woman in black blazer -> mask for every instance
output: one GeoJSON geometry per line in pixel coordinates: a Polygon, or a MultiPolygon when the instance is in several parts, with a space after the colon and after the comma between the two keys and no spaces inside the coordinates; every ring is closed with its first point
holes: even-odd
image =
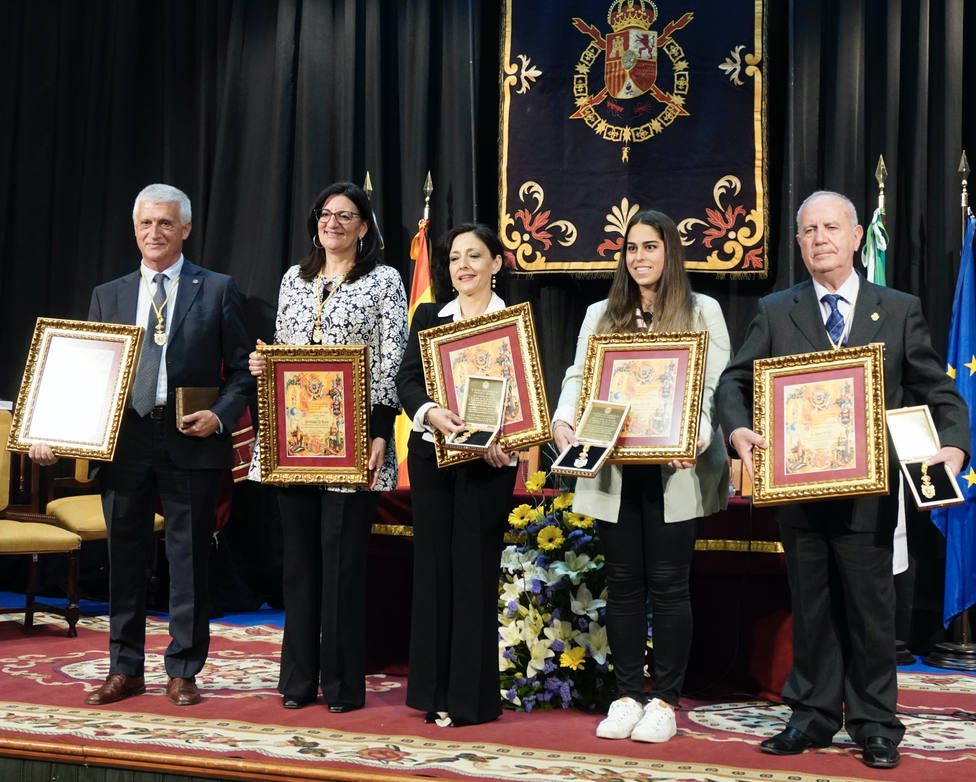
{"type": "Polygon", "coordinates": [[[449,435],[463,430],[462,417],[431,400],[427,395],[417,333],[427,328],[503,309],[506,303],[492,290],[503,269],[503,248],[496,234],[484,225],[469,223],[457,226],[442,239],[431,261],[437,303],[419,305],[414,314],[406,351],[396,381],[398,395],[413,423],[408,453],[414,528],[414,575],[407,705],[425,712],[425,720],[442,726],[478,724],[498,718],[501,712],[498,664],[497,609],[499,562],[516,473],[514,456],[494,443],[482,459],[440,469],[436,465],[433,430],[449,435]]]}

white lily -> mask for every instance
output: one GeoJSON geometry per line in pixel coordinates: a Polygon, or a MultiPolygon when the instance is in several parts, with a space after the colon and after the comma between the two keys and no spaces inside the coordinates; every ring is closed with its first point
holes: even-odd
{"type": "Polygon", "coordinates": [[[534,607],[527,614],[524,619],[521,635],[521,639],[529,644],[538,639],[546,622],[534,607]]]}
{"type": "Polygon", "coordinates": [[[506,582],[502,587],[499,598],[501,606],[505,606],[512,601],[518,601],[521,594],[524,590],[522,579],[517,579],[512,582],[506,582]]]}
{"type": "Polygon", "coordinates": [[[596,620],[598,617],[598,610],[606,606],[606,600],[593,597],[587,585],[583,582],[571,600],[571,609],[573,613],[580,616],[585,615],[591,620],[596,620]]]}
{"type": "Polygon", "coordinates": [[[545,637],[551,640],[559,640],[565,644],[569,642],[573,635],[573,628],[571,623],[563,620],[553,620],[550,626],[545,628],[543,632],[545,637]]]}
{"type": "Polygon", "coordinates": [[[502,552],[500,564],[503,571],[513,573],[522,570],[526,559],[531,555],[536,556],[535,552],[520,552],[517,546],[513,545],[509,545],[502,552]]]}
{"type": "Polygon", "coordinates": [[[596,622],[591,622],[587,633],[580,634],[576,639],[580,644],[586,647],[590,655],[598,664],[602,665],[606,663],[607,656],[610,652],[606,628],[600,625],[596,622]]]}
{"type": "Polygon", "coordinates": [[[592,561],[588,554],[578,554],[571,551],[567,551],[563,560],[555,561],[552,565],[552,570],[560,576],[568,576],[574,585],[578,583],[583,573],[590,569],[592,561]]]}
{"type": "Polygon", "coordinates": [[[499,647],[504,648],[517,646],[522,640],[522,629],[523,622],[520,620],[515,620],[506,625],[500,625],[499,630],[499,647]]]}
{"type": "Polygon", "coordinates": [[[528,644],[528,646],[531,658],[526,667],[526,678],[532,678],[543,670],[546,660],[554,656],[554,651],[550,648],[548,639],[536,639],[535,641],[528,644]]]}

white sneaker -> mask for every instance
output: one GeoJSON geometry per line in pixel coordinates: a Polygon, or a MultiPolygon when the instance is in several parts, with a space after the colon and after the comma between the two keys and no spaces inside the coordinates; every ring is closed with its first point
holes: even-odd
{"type": "Polygon", "coordinates": [[[633,730],[641,719],[644,713],[642,705],[632,698],[624,697],[616,700],[610,705],[607,717],[600,722],[596,731],[597,737],[611,739],[622,739],[629,738],[633,730]]]}
{"type": "Polygon", "coordinates": [[[656,743],[666,742],[676,734],[676,721],[674,709],[655,697],[643,708],[643,715],[630,734],[630,738],[636,741],[656,743]]]}

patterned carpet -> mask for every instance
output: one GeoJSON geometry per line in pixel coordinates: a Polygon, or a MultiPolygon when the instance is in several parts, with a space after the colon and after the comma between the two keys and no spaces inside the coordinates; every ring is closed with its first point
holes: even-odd
{"type": "Polygon", "coordinates": [[[757,741],[778,731],[789,714],[782,705],[752,700],[723,703],[686,702],[679,713],[677,737],[663,745],[602,741],[592,736],[598,716],[575,711],[512,713],[491,724],[448,730],[424,724],[419,713],[404,706],[405,680],[399,677],[369,676],[367,708],[345,715],[330,715],[321,703],[294,712],[282,709],[275,689],[281,630],[267,626],[239,627],[213,623],[212,651],[200,682],[205,698],[197,707],[177,708],[166,702],[162,653],[167,640],[165,623],[151,619],[147,644],[147,693],[103,709],[84,706],[84,693],[107,674],[107,618],[83,618],[77,639],[67,639],[55,619],[24,636],[16,617],[0,616],[0,755],[34,743],[53,754],[86,752],[106,763],[138,754],[188,769],[248,768],[255,780],[273,772],[294,779],[390,779],[426,776],[445,778],[514,780],[543,779],[622,781],[764,780],[790,782],[862,780],[976,780],[976,677],[963,674],[899,672],[900,713],[907,726],[900,768],[883,773],[861,765],[856,747],[840,733],[832,747],[789,758],[770,757],[756,750],[757,741]]]}

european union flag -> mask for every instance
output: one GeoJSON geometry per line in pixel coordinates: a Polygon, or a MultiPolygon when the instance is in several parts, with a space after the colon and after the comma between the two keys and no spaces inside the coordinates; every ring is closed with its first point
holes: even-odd
{"type": "MultiPolygon", "coordinates": [[[[965,504],[931,511],[931,519],[946,537],[946,562],[944,608],[944,624],[947,628],[952,618],[976,603],[976,472],[971,463],[966,474],[962,474],[957,478],[965,500],[965,504]]],[[[976,359],[976,281],[974,277],[974,234],[976,230],[976,217],[970,212],[968,217],[953,305],[947,356],[948,374],[954,378],[956,387],[968,406],[970,426],[973,433],[969,451],[971,459],[976,458],[976,359]]]]}

